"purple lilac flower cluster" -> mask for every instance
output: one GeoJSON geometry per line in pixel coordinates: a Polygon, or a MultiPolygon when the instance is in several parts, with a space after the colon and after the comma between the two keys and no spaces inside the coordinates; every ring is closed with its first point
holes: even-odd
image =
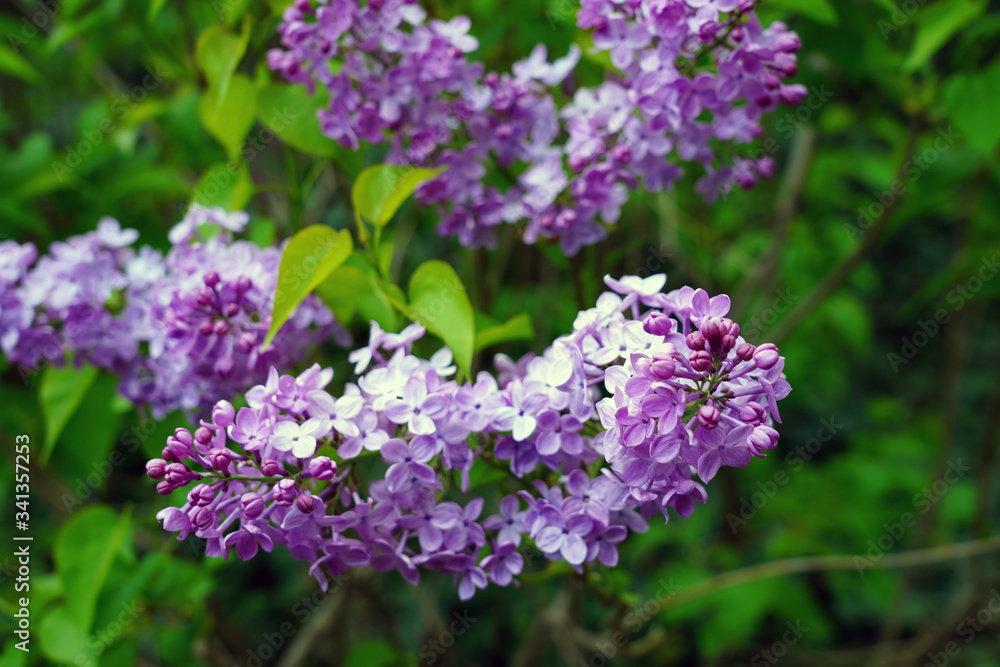
{"type": "Polygon", "coordinates": [[[337,397],[326,391],[334,372],[316,365],[297,376],[270,373],[266,382],[247,391],[245,408],[221,400],[194,433],[179,428],[147,470],[162,495],[187,487],[187,502],[158,513],[164,529],[207,540],[207,555],[228,557],[231,546],[242,560],[283,544],[322,583],[354,566],[396,571],[416,585],[421,569],[453,574],[462,600],[491,583],[510,585],[523,570],[522,540],[530,539],[549,560],[562,559],[579,570],[588,562],[616,565],[617,547],[629,530],[644,531],[651,516],[687,515],[707,498],[705,486],[723,466],[744,466],[776,445],[777,403],[791,390],[783,375],[784,361],[774,344],[752,345],[739,336],[739,326],[726,317],[730,299],[686,287],[663,295],[665,276],[605,278],[610,289],[576,319],[573,332],[556,340],[543,354],[515,361],[499,356],[500,380],[485,371],[463,384],[451,378],[456,370],[447,347],[426,360],[413,355],[413,344],[426,333],[419,323],[389,334],[372,322],[369,343],[349,355],[359,377],[337,397]],[[454,498],[468,495],[474,466],[499,468],[508,474],[508,488],[492,514],[484,515],[486,497],[476,495],[463,504],[454,498]]]}
{"type": "Polygon", "coordinates": [[[331,312],[315,297],[307,298],[266,351],[260,349],[269,324],[282,248],[264,248],[232,237],[247,223],[247,215],[194,205],[168,235],[173,247],[165,255],[149,247],[133,248],[139,232],[123,228],[112,218],[103,218],[95,231],[52,244],[48,255],[38,258],[33,244],[0,243],[0,347],[10,361],[21,366],[25,374],[50,364],[61,365],[70,356],[76,364],[89,363],[115,372],[121,377],[120,392],[135,403],[149,405],[158,418],[175,409],[209,409],[219,395],[238,395],[264,376],[271,366],[289,367],[310,347],[334,335],[347,345],[346,332],[335,323],[331,312]],[[204,241],[200,230],[217,232],[204,241]]]}
{"type": "Polygon", "coordinates": [[[641,183],[653,192],[668,189],[684,174],[678,162],[699,162],[707,172],[697,187],[709,199],[736,186],[747,188],[774,169],[772,158],[725,157],[731,145],[748,143],[761,132],[760,118],[781,103],[798,104],[808,91],[782,81],[795,74],[799,38],[778,21],[764,30],[754,12],[755,0],[582,0],[576,25],[592,33],[594,53],[609,57],[616,70],[597,88],[573,88],[569,79],[582,53],[575,45],[564,58],[549,63],[544,45],[538,45],[528,59],[515,63],[511,74],[490,72],[467,56],[478,48],[468,17],[430,21],[416,0],[370,0],[362,7],[354,0],[299,0],[286,10],[280,32],[285,49],[268,53],[268,64],[291,81],[328,89],[332,102],[318,113],[324,134],[355,150],[362,142],[390,144],[389,162],[448,168],[416,193],[423,203],[439,205],[442,235],[457,235],[465,246],[492,245],[497,224],[525,222],[524,241],[558,238],[567,255],[604,238],[606,224],[616,223],[628,191],[641,183]],[[487,185],[483,180],[489,175],[508,181],[506,186],[487,185]]]}

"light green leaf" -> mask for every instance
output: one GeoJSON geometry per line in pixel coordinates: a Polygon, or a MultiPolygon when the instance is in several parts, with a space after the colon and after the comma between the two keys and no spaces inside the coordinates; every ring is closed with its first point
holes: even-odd
{"type": "Polygon", "coordinates": [[[85,635],[90,631],[98,596],[114,560],[129,531],[130,511],[119,515],[106,506],[94,505],[81,510],[68,520],[61,528],[54,547],[54,560],[66,594],[66,609],[72,618],[75,628],[85,635]]]}
{"type": "Polygon", "coordinates": [[[831,0],[768,0],[767,5],[769,10],[781,9],[792,15],[799,15],[827,25],[835,25],[840,21],[831,0]]]}
{"type": "Polygon", "coordinates": [[[272,313],[271,324],[264,342],[264,349],[268,347],[278,331],[305,297],[329,276],[331,272],[342,264],[354,249],[350,231],[344,230],[339,232],[322,225],[314,225],[301,230],[289,242],[284,251],[279,269],[278,282],[272,313]]]}
{"type": "Polygon", "coordinates": [[[357,176],[363,165],[361,152],[347,150],[321,132],[316,114],[317,110],[326,106],[325,99],[321,94],[311,95],[301,85],[269,84],[260,88],[258,94],[258,116],[261,122],[272,131],[286,144],[299,151],[320,157],[333,159],[353,177],[357,176]]]}
{"type": "Polygon", "coordinates": [[[914,45],[903,67],[904,71],[912,72],[926,64],[934,54],[958,32],[982,13],[986,6],[986,0],[951,0],[949,2],[937,3],[922,9],[915,19],[918,23],[914,45]]]}
{"type": "Polygon", "coordinates": [[[39,398],[45,422],[46,435],[41,458],[43,464],[47,462],[64,427],[79,405],[81,401],[98,376],[98,368],[87,365],[79,369],[68,364],[61,368],[49,366],[44,372],[39,391],[39,398]]]}
{"type": "Polygon", "coordinates": [[[256,115],[256,88],[248,77],[239,74],[232,76],[228,84],[227,91],[218,101],[214,89],[210,89],[199,99],[197,112],[199,119],[204,127],[225,147],[230,160],[236,160],[240,155],[244,141],[256,115]]]}
{"type": "Polygon", "coordinates": [[[491,465],[480,458],[476,460],[469,472],[469,489],[470,491],[484,485],[503,480],[509,477],[508,473],[491,465]]]}
{"type": "Polygon", "coordinates": [[[535,336],[530,316],[526,314],[519,314],[502,323],[476,332],[474,350],[477,354],[481,350],[500,343],[516,340],[530,340],[535,336]]]}
{"type": "Polygon", "coordinates": [[[409,287],[410,303],[408,307],[408,316],[424,325],[447,344],[453,353],[457,364],[469,377],[474,345],[474,313],[464,287],[452,268],[446,263],[436,260],[431,260],[421,265],[412,276],[409,287]]]}
{"type": "Polygon", "coordinates": [[[215,207],[221,207],[229,211],[238,211],[244,209],[253,194],[253,185],[248,166],[242,163],[236,170],[232,164],[217,164],[210,168],[198,181],[191,202],[206,206],[215,207]]]}
{"type": "Polygon", "coordinates": [[[357,214],[377,227],[383,227],[388,223],[401,205],[420,185],[443,172],[443,168],[434,169],[382,164],[365,169],[355,182],[352,192],[352,203],[357,214]]]}
{"type": "Polygon", "coordinates": [[[376,639],[355,643],[351,648],[344,662],[344,667],[386,667],[396,662],[399,655],[392,645],[383,640],[376,639]]]}
{"type": "Polygon", "coordinates": [[[370,278],[365,272],[355,266],[345,265],[337,268],[331,273],[329,277],[317,286],[316,293],[333,312],[338,322],[344,324],[350,321],[358,307],[363,301],[374,293],[370,278]]]}
{"type": "Polygon", "coordinates": [[[61,604],[48,612],[41,620],[38,627],[38,641],[43,654],[53,662],[67,664],[92,664],[92,652],[87,650],[86,642],[87,630],[82,630],[68,608],[69,604],[61,604]],[[83,658],[82,662],[78,663],[76,658],[83,658]]]}
{"type": "Polygon", "coordinates": [[[979,72],[952,74],[945,83],[943,95],[945,111],[953,122],[957,131],[968,144],[980,152],[982,156],[988,159],[992,156],[1000,139],[1000,123],[996,123],[996,111],[1000,106],[1000,59],[979,72]]]}
{"type": "Polygon", "coordinates": [[[148,21],[153,22],[158,14],[165,5],[168,0],[151,0],[148,13],[148,21]]]}
{"type": "Polygon", "coordinates": [[[0,71],[17,77],[29,83],[34,83],[38,81],[40,76],[37,70],[24,58],[6,45],[0,48],[0,71]]]}
{"type": "Polygon", "coordinates": [[[198,38],[195,50],[195,60],[207,79],[209,90],[213,92],[210,98],[214,111],[218,111],[227,95],[236,69],[246,50],[250,33],[250,21],[244,21],[241,34],[236,36],[221,25],[213,25],[204,30],[198,38]]]}

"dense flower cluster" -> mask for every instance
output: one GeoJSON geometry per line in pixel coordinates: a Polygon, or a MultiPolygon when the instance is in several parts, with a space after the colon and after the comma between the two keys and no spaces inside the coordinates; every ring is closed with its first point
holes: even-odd
{"type": "Polygon", "coordinates": [[[247,223],[246,214],[194,206],[170,232],[171,250],[165,255],[149,247],[133,248],[139,232],[121,228],[116,219],[102,218],[96,231],[51,244],[49,254],[37,259],[35,246],[8,241],[0,245],[0,347],[9,360],[20,365],[25,373],[72,358],[75,364],[88,363],[116,372],[121,378],[120,392],[135,403],[150,405],[158,418],[175,409],[209,408],[219,395],[239,394],[265,375],[270,366],[291,366],[311,346],[334,335],[348,343],[328,308],[312,296],[302,304],[268,350],[260,351],[269,323],[282,249],[278,247],[264,248],[231,237],[247,223]],[[199,228],[217,231],[210,239],[202,241],[199,228]]]}
{"type": "Polygon", "coordinates": [[[730,299],[686,287],[663,295],[665,276],[605,278],[610,289],[576,319],[573,332],[556,340],[542,355],[519,361],[499,357],[500,380],[485,372],[460,385],[447,347],[425,361],[411,353],[425,329],[416,323],[397,334],[384,332],[373,322],[368,344],[350,354],[359,378],[336,397],[326,390],[334,371],[315,365],[296,377],[272,370],[266,382],[247,391],[245,408],[221,400],[194,433],[180,428],[146,469],[163,495],[187,487],[187,503],[160,511],[159,520],[182,539],[192,532],[206,541],[208,555],[227,557],[232,546],[243,560],[283,544],[322,584],[349,568],[369,565],[376,571],[396,570],[409,582],[418,583],[420,568],[453,574],[463,600],[488,584],[510,585],[525,566],[519,545],[529,538],[548,559],[562,559],[578,569],[592,560],[615,566],[618,546],[629,530],[644,531],[651,516],[687,515],[707,498],[705,486],[723,466],[744,466],[776,445],[777,402],[791,391],[783,375],[784,360],[773,344],[754,346],[740,338],[739,326],[726,317],[730,299]],[[484,496],[456,503],[453,486],[465,494],[484,467],[508,472],[508,495],[487,515],[484,496]]]}
{"type": "Polygon", "coordinates": [[[606,225],[617,221],[628,190],[641,183],[653,192],[670,188],[682,175],[681,162],[698,162],[707,172],[697,186],[708,199],[737,186],[749,187],[772,171],[773,160],[725,156],[730,145],[749,143],[761,131],[760,118],[780,103],[797,104],[807,93],[803,86],[782,83],[795,73],[799,38],[778,22],[764,30],[754,12],[754,0],[582,0],[576,24],[592,34],[594,55],[608,58],[616,70],[598,88],[573,88],[569,79],[582,53],[575,45],[567,56],[550,63],[542,44],[508,73],[489,72],[467,55],[478,48],[468,17],[430,21],[415,0],[371,0],[362,6],[353,0],[300,0],[286,10],[280,31],[285,49],[269,52],[268,63],[291,81],[329,90],[330,106],[318,112],[322,131],[353,150],[362,142],[391,143],[390,162],[448,168],[417,192],[422,202],[440,206],[442,235],[457,235],[464,245],[492,245],[498,223],[526,223],[524,237],[529,244],[540,238],[557,238],[568,255],[603,238],[606,225]]]}

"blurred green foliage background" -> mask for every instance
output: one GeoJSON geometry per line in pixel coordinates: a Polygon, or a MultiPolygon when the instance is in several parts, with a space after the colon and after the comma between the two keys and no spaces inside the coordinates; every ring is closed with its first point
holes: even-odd
{"type": "MultiPolygon", "coordinates": [[[[761,17],[786,21],[802,38],[798,79],[812,91],[801,107],[775,111],[753,150],[775,157],[776,177],[709,206],[693,192],[694,173],[667,195],[634,194],[609,240],[568,261],[554,246],[523,247],[510,229],[495,251],[468,251],[435,235],[433,216],[410,203],[390,227],[396,246],[392,275],[405,278],[423,259],[443,258],[457,268],[477,308],[500,321],[527,312],[535,325],[535,342],[501,348],[512,355],[540,350],[601,292],[604,273],[668,272],[668,287],[687,284],[733,295],[734,314],[750,341],[779,343],[794,392],[783,404],[780,448],[743,470],[725,469],[707,504],[690,517],[628,539],[618,568],[575,578],[533,559],[520,589],[491,589],[462,604],[445,578],[426,575],[417,589],[392,576],[353,571],[330,596],[319,593],[302,565],[277,552],[248,563],[203,559],[196,546],[160,531],[153,515],[165,505],[142,470],[183,415],[156,424],[114,394],[115,378],[102,375],[81,400],[45,465],[32,458],[32,653],[24,654],[6,640],[0,665],[351,665],[774,665],[1000,665],[1000,620],[987,603],[1000,597],[1000,561],[994,553],[961,559],[952,545],[999,535],[1000,351],[999,278],[1000,11],[988,0],[764,0],[761,17]],[[715,575],[781,559],[833,554],[848,560],[781,563],[724,590],[715,575]],[[929,563],[911,569],[901,552],[935,547],[929,563]]],[[[160,247],[190,200],[250,210],[252,238],[266,244],[307,223],[348,227],[351,177],[379,154],[352,155],[316,138],[310,98],[276,80],[262,62],[275,45],[282,0],[63,0],[4,3],[0,18],[0,225],[3,236],[40,245],[92,229],[105,214],[141,231],[141,242],[160,247]],[[211,50],[227,40],[247,41],[230,97],[219,100],[212,83],[211,50]],[[293,114],[281,139],[269,130],[287,109],[293,114]]],[[[482,46],[475,57],[504,68],[542,41],[561,54],[575,38],[572,0],[436,0],[426,3],[433,17],[469,13],[482,46]]],[[[46,438],[38,390],[72,380],[55,370],[23,379],[2,361],[0,489],[4,536],[12,523],[14,437],[27,433],[37,454],[46,438]]],[[[7,538],[0,540],[0,634],[13,630],[15,559],[7,538]]],[[[347,378],[345,353],[331,346],[321,357],[347,378]]]]}

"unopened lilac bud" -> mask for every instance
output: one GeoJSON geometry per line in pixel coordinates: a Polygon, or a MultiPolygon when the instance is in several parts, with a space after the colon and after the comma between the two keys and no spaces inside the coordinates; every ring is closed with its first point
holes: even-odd
{"type": "Polygon", "coordinates": [[[739,43],[743,41],[744,35],[742,28],[736,26],[730,33],[730,37],[734,42],[739,43]]]}
{"type": "Polygon", "coordinates": [[[255,519],[260,516],[264,509],[264,501],[256,492],[248,492],[243,494],[240,499],[241,507],[246,518],[251,519],[255,519]]]}
{"type": "Polygon", "coordinates": [[[212,419],[214,424],[222,428],[226,428],[234,424],[235,416],[235,409],[231,403],[225,400],[221,400],[212,408],[212,419]]]}
{"type": "Polygon", "coordinates": [[[739,408],[738,415],[740,420],[748,424],[755,425],[759,423],[759,416],[756,410],[748,405],[739,408]]]}
{"type": "Polygon", "coordinates": [[[205,507],[200,507],[194,511],[191,520],[196,529],[201,530],[207,529],[213,526],[216,520],[216,514],[205,507]]]}
{"type": "Polygon", "coordinates": [[[721,418],[721,414],[718,409],[713,406],[706,405],[701,407],[697,415],[697,418],[700,425],[707,429],[713,429],[717,427],[721,418]]]}
{"type": "Polygon", "coordinates": [[[240,276],[236,282],[236,287],[237,293],[241,295],[248,291],[252,288],[253,284],[251,280],[245,276],[240,276]]]}
{"type": "Polygon", "coordinates": [[[665,380],[669,379],[673,376],[676,369],[676,363],[671,359],[667,359],[665,360],[655,360],[650,366],[650,373],[659,380],[665,380]]]}
{"type": "Polygon", "coordinates": [[[728,334],[722,337],[722,348],[725,353],[729,351],[735,346],[737,338],[733,336],[728,334]]]}
{"type": "Polygon", "coordinates": [[[284,470],[280,463],[272,459],[265,459],[261,464],[260,470],[265,476],[270,477],[282,475],[284,474],[284,470]]]}
{"type": "Polygon", "coordinates": [[[793,32],[786,32],[781,34],[775,39],[774,46],[779,50],[788,53],[795,53],[801,49],[801,39],[793,32]]]}
{"type": "Polygon", "coordinates": [[[202,279],[205,285],[210,288],[214,288],[220,280],[219,274],[213,270],[214,271],[209,271],[203,274],[202,279]]]}
{"type": "Polygon", "coordinates": [[[612,150],[612,159],[619,164],[627,164],[632,161],[633,153],[630,146],[626,144],[617,144],[612,150]]]}
{"type": "Polygon", "coordinates": [[[685,340],[688,347],[693,350],[697,351],[704,350],[706,342],[705,337],[701,332],[696,331],[688,334],[685,340]]]}
{"type": "Polygon", "coordinates": [[[206,457],[210,465],[216,470],[225,472],[227,471],[232,460],[228,450],[222,449],[217,449],[209,452],[206,457]]]}
{"type": "Polygon", "coordinates": [[[190,478],[190,471],[187,466],[181,463],[171,463],[166,467],[165,478],[171,485],[178,487],[186,485],[190,478]]]}
{"type": "Polygon", "coordinates": [[[201,286],[195,291],[196,301],[199,305],[206,306],[211,305],[215,299],[215,293],[209,287],[201,286]]]}
{"type": "Polygon", "coordinates": [[[233,371],[235,364],[233,358],[229,356],[224,356],[217,359],[213,366],[215,373],[221,377],[228,377],[233,371]]]}
{"type": "Polygon", "coordinates": [[[174,436],[169,436],[166,441],[166,445],[165,450],[169,451],[171,455],[171,460],[180,461],[188,458],[191,454],[191,447],[185,444],[180,440],[174,436]]]}
{"type": "Polygon", "coordinates": [[[193,436],[189,430],[184,428],[177,428],[174,433],[174,437],[178,440],[184,444],[188,446],[193,446],[194,441],[193,436]]]}
{"type": "Polygon", "coordinates": [[[230,317],[235,316],[239,312],[240,308],[238,304],[232,302],[227,304],[224,311],[226,315],[230,317]]]}
{"type": "Polygon", "coordinates": [[[806,87],[800,84],[783,85],[778,93],[783,103],[793,106],[797,105],[803,101],[809,92],[806,87]]]}
{"type": "Polygon", "coordinates": [[[201,507],[209,505],[215,498],[215,493],[208,484],[198,484],[191,489],[188,493],[188,502],[194,505],[201,507]]]}
{"type": "Polygon", "coordinates": [[[663,313],[658,312],[654,312],[643,322],[643,329],[648,333],[652,335],[666,335],[672,332],[674,323],[672,319],[663,313]]]}
{"type": "Polygon", "coordinates": [[[714,368],[714,363],[711,355],[708,351],[700,350],[693,353],[690,357],[691,366],[697,371],[705,373],[711,372],[714,368]]]}
{"type": "Polygon", "coordinates": [[[764,451],[772,449],[776,446],[779,438],[778,432],[774,429],[765,425],[758,425],[748,438],[748,443],[754,448],[759,451],[764,451]]]}
{"type": "Polygon", "coordinates": [[[753,10],[755,0],[738,0],[737,5],[737,12],[744,14],[753,10]]]}
{"type": "MultiPolygon", "coordinates": [[[[180,459],[172,452],[169,446],[163,448],[161,452],[161,456],[165,461],[169,463],[176,462],[180,459]]],[[[169,443],[169,437],[168,440],[169,443]]]]}
{"type": "Polygon", "coordinates": [[[199,332],[204,335],[208,335],[214,333],[214,325],[212,321],[206,318],[199,326],[199,332]]]}
{"type": "Polygon", "coordinates": [[[200,444],[204,445],[208,443],[212,440],[213,434],[207,427],[201,426],[196,430],[194,435],[195,441],[200,444]]]}
{"type": "Polygon", "coordinates": [[[742,361],[748,361],[752,358],[756,348],[752,344],[746,343],[741,343],[736,349],[736,356],[742,361]]]}
{"type": "Polygon", "coordinates": [[[295,502],[297,509],[303,513],[308,514],[314,510],[315,506],[315,502],[312,496],[305,494],[303,494],[298,496],[295,502]]]}
{"type": "Polygon", "coordinates": [[[229,331],[229,327],[228,323],[224,320],[216,320],[213,326],[213,330],[216,335],[226,335],[229,331]]]}
{"type": "Polygon", "coordinates": [[[780,358],[780,354],[778,349],[774,344],[766,343],[756,348],[753,358],[758,367],[763,370],[768,370],[774,366],[780,358]]]}
{"type": "Polygon", "coordinates": [[[164,478],[167,463],[164,459],[154,458],[147,462],[146,467],[147,475],[153,479],[159,480],[164,478]]]}
{"type": "Polygon", "coordinates": [[[337,469],[337,464],[328,457],[324,456],[320,456],[312,459],[309,464],[309,471],[312,476],[321,481],[327,481],[333,478],[337,469]]]}
{"type": "Polygon", "coordinates": [[[157,493],[161,495],[170,495],[176,487],[167,480],[163,480],[158,482],[156,486],[157,493]]]}
{"type": "Polygon", "coordinates": [[[699,29],[698,34],[699,39],[704,43],[708,43],[715,39],[718,32],[719,26],[717,22],[710,20],[702,24],[699,29]]]}
{"type": "Polygon", "coordinates": [[[296,493],[295,481],[291,479],[283,479],[274,486],[273,495],[276,503],[280,506],[290,506],[294,501],[296,493]]]}

